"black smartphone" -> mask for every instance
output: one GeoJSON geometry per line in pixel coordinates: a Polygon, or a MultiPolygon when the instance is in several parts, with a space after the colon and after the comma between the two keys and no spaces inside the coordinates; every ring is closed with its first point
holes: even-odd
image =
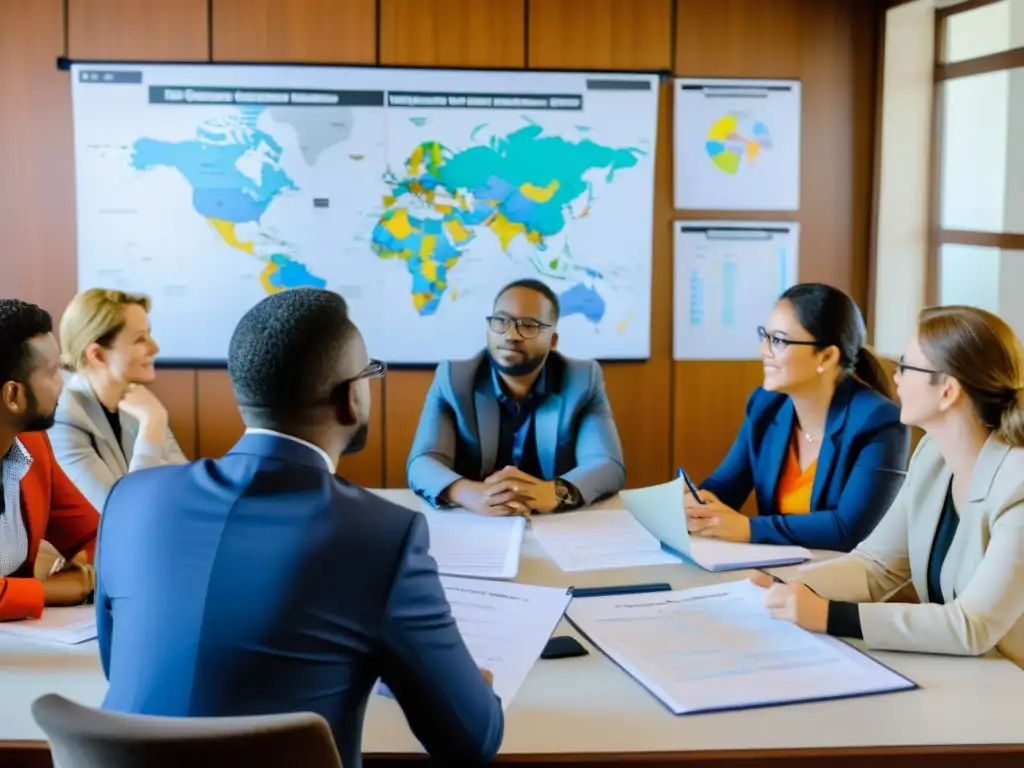
{"type": "Polygon", "coordinates": [[[550,659],[569,658],[583,656],[589,653],[585,647],[574,638],[570,636],[557,636],[550,638],[540,656],[541,659],[550,659]]]}

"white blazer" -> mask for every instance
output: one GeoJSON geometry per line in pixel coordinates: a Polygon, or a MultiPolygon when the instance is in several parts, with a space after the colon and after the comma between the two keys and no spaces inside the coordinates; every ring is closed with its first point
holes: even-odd
{"type": "Polygon", "coordinates": [[[137,439],[140,424],[135,418],[120,411],[121,439],[119,446],[103,408],[86,378],[79,374],[66,374],[65,387],[57,407],[55,423],[48,432],[57,460],[63,470],[98,511],[102,512],[107,495],[114,484],[127,473],[140,469],[169,464],[182,464],[188,462],[168,427],[164,442],[158,445],[137,439]]]}
{"type": "Polygon", "coordinates": [[[1019,666],[1024,668],[1024,449],[1012,448],[993,436],[985,443],[972,473],[967,504],[959,511],[959,524],[940,572],[940,585],[944,604],[927,602],[927,575],[930,552],[952,474],[934,442],[925,436],[912,457],[904,485],[885,516],[869,537],[847,556],[801,568],[796,578],[827,599],[858,603],[864,641],[872,649],[978,656],[994,648],[1019,666]],[[916,589],[921,604],[884,602],[910,584],[916,589]]]}

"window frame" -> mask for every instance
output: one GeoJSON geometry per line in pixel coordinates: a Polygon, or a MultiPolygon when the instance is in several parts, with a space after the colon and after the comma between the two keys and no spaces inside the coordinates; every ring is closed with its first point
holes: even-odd
{"type": "Polygon", "coordinates": [[[939,303],[941,279],[940,249],[943,244],[973,245],[1020,251],[1024,251],[1024,233],[998,232],[944,228],[940,226],[943,180],[943,126],[945,111],[944,84],[949,80],[993,72],[1024,67],[1024,46],[992,54],[945,64],[945,50],[948,20],[953,16],[1001,1],[997,0],[965,0],[935,10],[934,43],[934,91],[931,126],[929,196],[929,232],[925,274],[925,301],[929,306],[939,303]]]}

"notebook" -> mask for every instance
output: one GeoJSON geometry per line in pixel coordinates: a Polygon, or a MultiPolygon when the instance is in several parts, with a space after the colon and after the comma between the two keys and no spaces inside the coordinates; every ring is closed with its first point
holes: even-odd
{"type": "Polygon", "coordinates": [[[662,546],[709,571],[723,571],[785,566],[806,562],[812,558],[811,552],[804,547],[730,542],[700,537],[692,537],[688,534],[684,498],[684,479],[677,478],[670,482],[638,489],[622,491],[619,496],[623,504],[640,524],[661,542],[662,546]]]}

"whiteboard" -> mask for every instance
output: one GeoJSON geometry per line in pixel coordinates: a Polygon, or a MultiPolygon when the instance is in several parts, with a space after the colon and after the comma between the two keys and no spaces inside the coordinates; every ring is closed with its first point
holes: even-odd
{"type": "Polygon", "coordinates": [[[676,221],[674,239],[674,281],[673,356],[675,360],[759,360],[757,327],[765,324],[768,313],[783,292],[797,282],[799,223],[793,222],[676,221]]]}

